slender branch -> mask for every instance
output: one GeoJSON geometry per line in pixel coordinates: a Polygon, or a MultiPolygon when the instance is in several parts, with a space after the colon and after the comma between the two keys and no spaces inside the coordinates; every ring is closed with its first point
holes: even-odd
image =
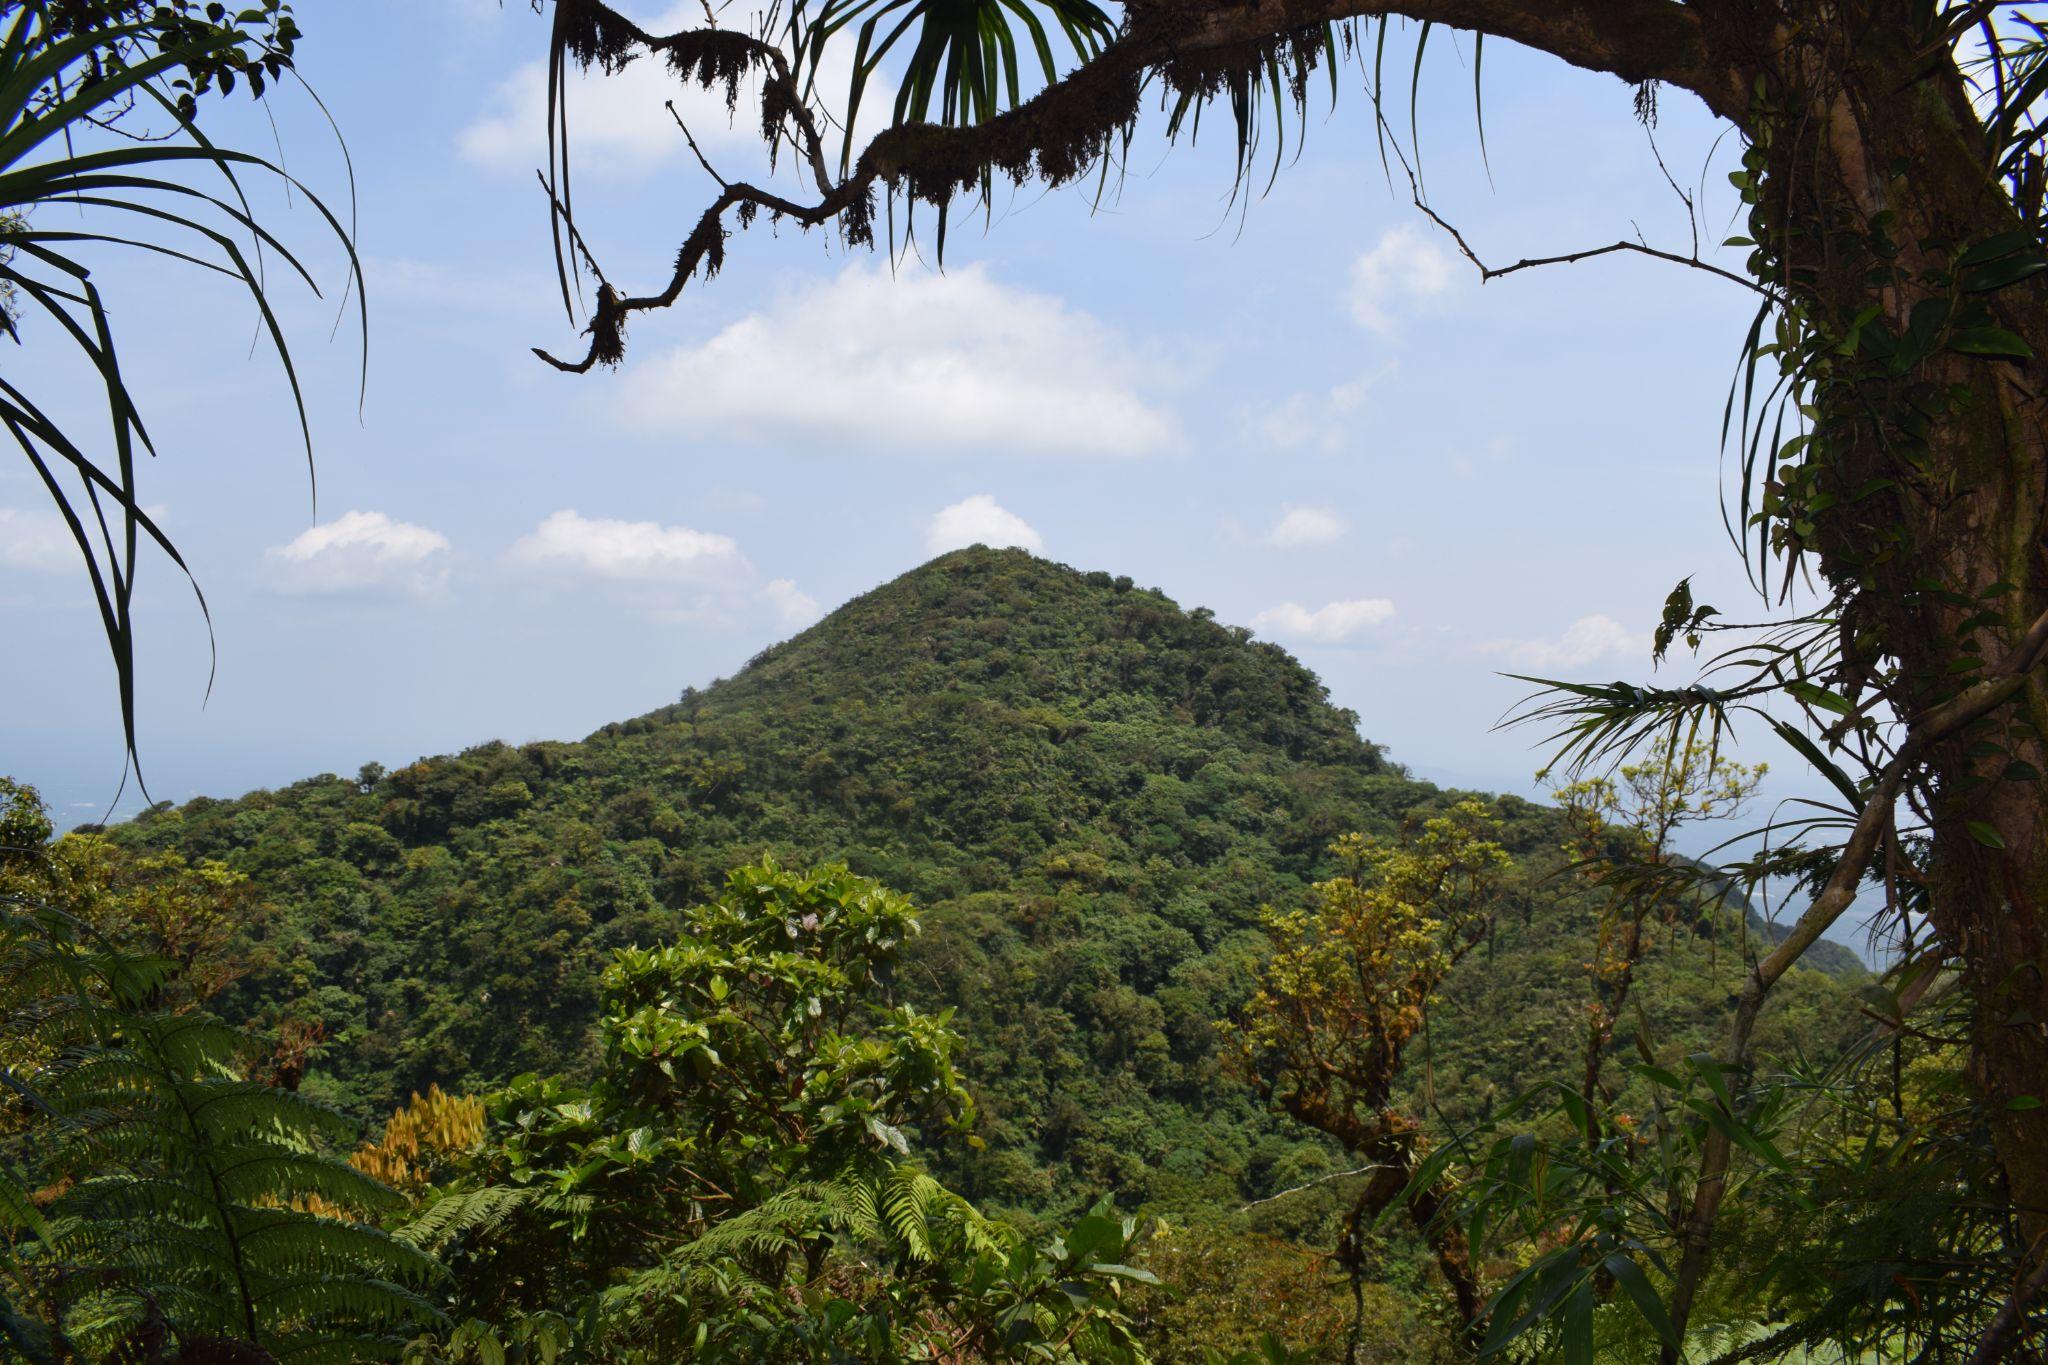
{"type": "Polygon", "coordinates": [[[1632,252],[1705,272],[1731,282],[1767,298],[1777,298],[1774,292],[1749,278],[1705,261],[1696,254],[1688,255],[1655,248],[1644,242],[1620,240],[1608,245],[1544,257],[1524,258],[1506,266],[1492,267],[1479,258],[1458,229],[1444,219],[1418,195],[1414,205],[1451,237],[1459,250],[1481,273],[1482,283],[1520,271],[1545,266],[1569,264],[1619,252],[1632,252]]]}
{"type": "Polygon", "coordinates": [[[711,165],[702,152],[672,100],[665,102],[664,106],[671,114],[701,168],[720,186],[721,190],[729,190],[731,186],[711,165]]]}
{"type": "MultiPolygon", "coordinates": [[[[1745,115],[1748,84],[1710,61],[1699,11],[1675,0],[1256,0],[1186,6],[1139,0],[1127,9],[1123,31],[1091,59],[1026,102],[983,122],[967,126],[899,125],[876,136],[839,180],[830,173],[819,122],[781,48],[759,37],[713,28],[654,35],[599,0],[557,0],[550,119],[559,122],[560,85],[571,62],[614,70],[637,48],[664,56],[677,75],[732,86],[744,68],[763,72],[763,131],[772,149],[786,136],[805,158],[819,198],[802,207],[745,184],[727,185],[684,240],[669,282],[656,293],[598,299],[584,357],[566,362],[536,347],[537,356],[559,369],[580,373],[623,357],[625,320],[633,313],[671,306],[700,269],[707,277],[722,266],[726,211],[766,209],[811,227],[839,219],[849,245],[872,244],[868,205],[876,183],[937,205],[983,189],[997,170],[1019,183],[1030,177],[1056,187],[1084,174],[1139,115],[1142,91],[1153,81],[1204,102],[1214,97],[1225,74],[1255,68],[1288,43],[1320,47],[1326,27],[1353,20],[1397,17],[1477,31],[1544,50],[1572,64],[1638,83],[1655,79],[1693,90],[1725,118],[1745,115]]],[[[557,162],[562,184],[557,221],[569,215],[565,141],[557,162]]]]}
{"type": "Polygon", "coordinates": [[[552,211],[559,215],[574,249],[583,259],[586,266],[602,288],[609,289],[609,285],[592,253],[580,233],[547,183],[546,178],[537,171],[536,175],[549,199],[552,211]]]}
{"type": "Polygon", "coordinates": [[[1971,1356],[1969,1365],[1993,1365],[2003,1357],[2012,1336],[2021,1323],[2028,1305],[2048,1287],[2048,1255],[2039,1259],[2031,1272],[2002,1305],[1971,1356]]]}
{"type": "Polygon", "coordinates": [[[1243,1212],[1322,1185],[1340,1179],[1373,1173],[1393,1168],[1383,1163],[1373,1163],[1353,1169],[1330,1173],[1299,1185],[1241,1205],[1239,1211],[1243,1212]]]}

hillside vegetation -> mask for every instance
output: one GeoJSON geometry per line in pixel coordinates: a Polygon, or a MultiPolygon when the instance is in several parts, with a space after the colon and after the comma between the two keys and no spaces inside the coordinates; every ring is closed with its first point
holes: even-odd
{"type": "MultiPolygon", "coordinates": [[[[317,1020],[327,1037],[304,1088],[367,1120],[433,1084],[475,1092],[523,1073],[589,1070],[601,973],[615,950],[674,937],[681,908],[713,897],[727,869],[769,854],[795,867],[837,860],[911,897],[924,916],[893,987],[921,1008],[953,1007],[987,1155],[955,1175],[963,1191],[988,1205],[1033,1213],[1076,1209],[1101,1190],[1158,1210],[1229,1210],[1339,1168],[1334,1146],[1261,1108],[1226,1065],[1216,1025],[1244,1005],[1267,947],[1259,907],[1296,904],[1333,866],[1329,845],[1344,832],[1389,835],[1452,802],[1390,761],[1288,653],[1121,578],[1079,573],[1020,552],[973,549],[943,556],[867,594],[722,682],[576,742],[489,744],[402,768],[153,810],[112,834],[121,844],[220,860],[248,875],[270,908],[248,928],[250,971],[216,1002],[227,1015],[262,1025],[317,1020]]],[[[1506,796],[1496,803],[1514,869],[1491,936],[1453,972],[1403,1082],[1437,1125],[1478,1120],[1542,1079],[1570,1075],[1581,1043],[1592,910],[1562,856],[1555,812],[1506,796]]],[[[1670,1057],[1707,1042],[1734,986],[1742,916],[1713,911],[1651,952],[1640,977],[1650,1042],[1670,1057]]],[[[1843,986],[1804,971],[1767,1018],[1765,1050],[1854,1027],[1843,986]]],[[[1263,1207],[1259,1215],[1298,1232],[1331,1211],[1314,1196],[1263,1207]]],[[[1614,1045],[1634,1056],[1633,1024],[1614,1045]]]]}

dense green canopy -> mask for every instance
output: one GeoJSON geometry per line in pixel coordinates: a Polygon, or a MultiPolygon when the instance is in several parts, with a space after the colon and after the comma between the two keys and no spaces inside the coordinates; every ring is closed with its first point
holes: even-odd
{"type": "MultiPolygon", "coordinates": [[[[1227,1209],[1337,1168],[1331,1147],[1261,1108],[1226,1068],[1214,1024],[1243,1005],[1265,945],[1258,907],[1295,902],[1334,866],[1327,846],[1345,831],[1387,834],[1452,798],[1393,765],[1288,653],[1121,578],[1079,573],[1020,552],[974,549],[945,555],[863,596],[724,681],[575,743],[491,744],[404,767],[152,811],[116,833],[121,842],[227,859],[279,907],[253,953],[259,965],[222,1003],[245,1018],[317,1017],[333,1043],[305,1085],[369,1118],[431,1083],[479,1088],[523,1071],[576,1071],[589,1065],[599,975],[614,949],[674,937],[679,907],[711,898],[727,869],[769,853],[797,866],[838,859],[912,897],[928,929],[906,958],[897,989],[920,1007],[956,1006],[988,1157],[957,1175],[962,1191],[990,1206],[1069,1210],[1102,1189],[1164,1210],[1227,1209]]],[[[1508,796],[1497,801],[1516,871],[1493,937],[1461,965],[1411,1062],[1409,1083],[1440,1123],[1480,1118],[1540,1079],[1568,1074],[1579,1043],[1590,902],[1563,866],[1554,812],[1508,796]]],[[[1705,1044],[1736,977],[1740,915],[1708,914],[1647,963],[1649,1020],[1660,1047],[1705,1044]]],[[[1838,990],[1817,976],[1778,1003],[1775,1038],[1850,1016],[1838,990]]]]}

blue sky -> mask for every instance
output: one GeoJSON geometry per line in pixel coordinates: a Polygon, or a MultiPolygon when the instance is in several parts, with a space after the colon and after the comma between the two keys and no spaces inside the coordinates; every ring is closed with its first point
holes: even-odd
{"type": "MultiPolygon", "coordinates": [[[[1169,149],[1157,116],[1142,128],[1114,199],[1028,187],[955,224],[944,273],[765,224],[734,240],[724,275],[634,325],[625,367],[576,379],[543,368],[528,347],[576,348],[554,292],[538,165],[544,18],[485,0],[303,4],[303,70],[336,115],[353,159],[371,309],[369,393],[358,417],[354,337],[328,300],[279,291],[312,402],[320,477],[317,511],[274,360],[252,346],[250,308],[217,283],[109,257],[101,265],[160,450],[146,489],[209,594],[219,645],[219,678],[205,706],[205,629],[173,569],[153,563],[143,579],[141,714],[145,768],[157,797],[225,794],[501,738],[575,737],[734,671],[763,646],[953,543],[1007,539],[1078,567],[1123,573],[1295,649],[1394,757],[1427,777],[1524,792],[1543,757],[1533,733],[1492,729],[1524,689],[1503,670],[1605,678],[1648,674],[1647,634],[1667,590],[1690,573],[1704,601],[1753,611],[1720,521],[1719,415],[1752,296],[1706,275],[1623,255],[1486,284],[1384,178],[1357,69],[1269,194],[1233,208],[1228,137],[1169,149]]],[[[1421,148],[1432,202],[1494,263],[1635,237],[1684,251],[1690,230],[1622,84],[1499,44],[1485,55],[1488,174],[1474,131],[1468,42],[1436,37],[1420,95],[1421,148]]],[[[86,588],[25,464],[0,465],[0,768],[37,783],[69,820],[97,817],[121,775],[112,678],[86,588]]],[[[579,218],[611,277],[632,290],[657,282],[712,188],[660,106],[670,92],[653,69],[574,93],[579,218]]],[[[1665,98],[1657,143],[1681,184],[1703,184],[1702,236],[1728,235],[1733,148],[1689,97],[1665,98]]],[[[292,171],[332,199],[346,197],[341,160],[316,110],[287,94],[275,109],[292,171]]],[[[752,174],[759,152],[707,96],[683,101],[713,163],[752,174]]],[[[90,415],[93,392],[33,330],[10,366],[90,415]]],[[[336,285],[341,265],[306,208],[266,190],[268,208],[336,285]]],[[[267,146],[269,126],[241,102],[208,112],[217,134],[267,146]]]]}

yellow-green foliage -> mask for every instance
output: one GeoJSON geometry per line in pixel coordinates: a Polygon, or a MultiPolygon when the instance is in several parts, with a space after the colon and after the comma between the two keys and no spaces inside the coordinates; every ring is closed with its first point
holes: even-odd
{"type": "MultiPolygon", "coordinates": [[[[1159,1365],[1206,1365],[1214,1353],[1225,1357],[1256,1349],[1267,1333],[1314,1361],[1342,1361],[1353,1323],[1352,1291],[1328,1255],[1271,1236],[1200,1222],[1161,1231],[1149,1244],[1146,1266],[1160,1278],[1162,1286],[1145,1294],[1140,1334],[1159,1365]]],[[[1400,1294],[1383,1284],[1366,1284],[1360,1336],[1362,1359],[1390,1365],[1424,1357],[1410,1353],[1417,1329],[1400,1294]]]]}
{"type": "Polygon", "coordinates": [[[1494,839],[1500,820],[1484,803],[1467,799],[1403,839],[1383,840],[1356,833],[1342,837],[1331,848],[1345,873],[1314,885],[1308,908],[1266,909],[1262,917],[1274,947],[1234,1034],[1245,1075],[1290,1111],[1351,1145],[1384,1126],[1377,1114],[1388,1105],[1408,1041],[1422,1030],[1427,1012],[1451,967],[1483,935],[1512,859],[1494,839]]]}
{"type": "Polygon", "coordinates": [[[360,1147],[350,1158],[350,1164],[383,1183],[404,1193],[414,1193],[424,1186],[436,1169],[454,1158],[470,1154],[481,1144],[484,1134],[484,1105],[480,1098],[450,1095],[434,1084],[424,1095],[416,1093],[408,1104],[392,1114],[378,1140],[360,1147]]]}

